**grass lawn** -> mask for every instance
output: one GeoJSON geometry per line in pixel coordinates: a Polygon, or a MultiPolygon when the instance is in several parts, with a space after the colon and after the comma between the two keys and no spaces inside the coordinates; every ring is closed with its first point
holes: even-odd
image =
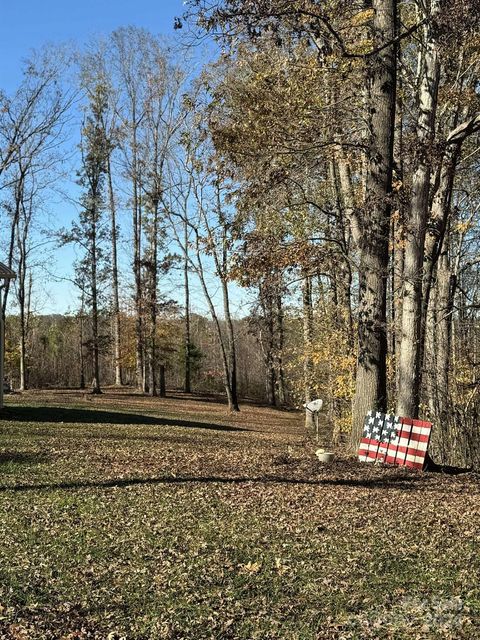
{"type": "Polygon", "coordinates": [[[0,423],[0,638],[25,639],[252,639],[433,638],[480,638],[480,550],[479,477],[472,474],[449,476],[378,467],[339,459],[329,467],[318,463],[304,437],[301,415],[246,405],[238,416],[229,415],[221,404],[196,398],[149,399],[131,394],[110,391],[98,399],[73,392],[45,392],[11,396],[0,423]]]}

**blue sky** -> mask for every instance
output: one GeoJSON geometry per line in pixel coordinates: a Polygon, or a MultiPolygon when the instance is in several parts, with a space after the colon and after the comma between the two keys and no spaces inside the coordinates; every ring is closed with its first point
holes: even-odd
{"type": "Polygon", "coordinates": [[[182,13],[184,9],[182,0],[16,0],[1,0],[0,38],[0,86],[8,90],[13,87],[18,79],[22,59],[26,57],[31,49],[46,43],[58,43],[72,41],[82,44],[93,34],[106,34],[118,27],[132,25],[144,27],[155,33],[173,34],[174,17],[182,13]]]}
{"type": "MultiPolygon", "coordinates": [[[[81,48],[92,36],[106,34],[121,26],[133,25],[146,28],[152,32],[175,37],[173,26],[175,16],[180,15],[184,9],[182,0],[84,0],[1,0],[0,41],[0,88],[8,93],[13,92],[21,79],[22,62],[32,51],[46,44],[56,44],[71,43],[81,48]]],[[[70,283],[74,253],[72,247],[55,251],[54,261],[49,258],[47,268],[37,283],[37,309],[40,313],[63,312],[74,309],[76,305],[77,293],[70,283]],[[55,281],[51,276],[52,272],[66,279],[55,281]]],[[[50,203],[49,229],[68,226],[76,216],[76,209],[66,201],[62,202],[55,198],[50,203]]],[[[73,176],[72,185],[61,185],[68,192],[75,188],[73,176]]],[[[129,263],[125,255],[125,269],[129,263]]]]}
{"type": "MultiPolygon", "coordinates": [[[[9,93],[14,91],[21,78],[22,62],[32,50],[47,44],[73,43],[80,48],[95,35],[107,34],[121,26],[133,25],[146,28],[154,33],[178,38],[180,33],[173,30],[174,18],[184,12],[183,0],[75,0],[19,0],[15,2],[8,0],[1,0],[0,41],[0,88],[9,93]]],[[[48,263],[37,289],[36,312],[42,313],[73,311],[77,304],[77,293],[69,281],[73,273],[72,265],[75,255],[73,248],[55,249],[54,259],[48,258],[48,263]]],[[[49,228],[68,227],[76,215],[75,207],[58,197],[49,201],[49,228]]],[[[124,282],[130,274],[129,240],[126,233],[123,239],[120,256],[125,275],[124,282]]],[[[180,290],[174,272],[169,282],[165,282],[165,294],[169,297],[180,290]]],[[[201,293],[197,290],[195,310],[204,313],[208,312],[201,293]]],[[[242,296],[238,288],[234,287],[238,313],[244,313],[242,296]]],[[[69,193],[74,188],[74,174],[71,183],[62,187],[69,193]]]]}

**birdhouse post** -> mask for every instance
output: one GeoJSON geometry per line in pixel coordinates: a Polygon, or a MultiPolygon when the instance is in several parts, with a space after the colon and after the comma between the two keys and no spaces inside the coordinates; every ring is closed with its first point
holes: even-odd
{"type": "Polygon", "coordinates": [[[5,331],[3,309],[3,291],[6,281],[15,278],[16,274],[4,264],[0,263],[0,409],[4,408],[3,407],[4,383],[4,367],[5,345],[5,331]]]}

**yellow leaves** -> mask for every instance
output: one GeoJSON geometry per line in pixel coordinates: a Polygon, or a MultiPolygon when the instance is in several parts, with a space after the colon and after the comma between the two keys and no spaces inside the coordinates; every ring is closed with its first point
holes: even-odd
{"type": "Polygon", "coordinates": [[[455,229],[458,233],[463,234],[464,234],[469,231],[472,227],[472,221],[460,221],[455,225],[455,229]]]}
{"type": "Polygon", "coordinates": [[[332,302],[326,302],[325,306],[316,308],[314,315],[313,340],[305,347],[303,340],[289,350],[287,366],[290,381],[295,387],[295,395],[299,402],[303,402],[305,365],[310,363],[308,377],[313,396],[327,399],[327,409],[329,416],[341,431],[348,431],[351,426],[351,402],[354,392],[354,376],[356,353],[352,347],[349,332],[350,321],[346,310],[342,310],[332,302]]]}
{"type": "Polygon", "coordinates": [[[356,42],[354,47],[350,51],[352,54],[359,55],[367,54],[371,52],[373,47],[373,40],[366,38],[356,42]]]}
{"type": "Polygon", "coordinates": [[[287,573],[288,571],[288,567],[284,564],[283,563],[281,558],[277,557],[275,559],[275,568],[278,574],[281,576],[287,573]]]}
{"type": "Polygon", "coordinates": [[[247,575],[251,575],[259,573],[263,565],[259,562],[252,562],[250,561],[246,564],[240,565],[240,573],[246,574],[247,575]]]}
{"type": "Polygon", "coordinates": [[[354,364],[354,357],[348,359],[347,365],[349,369],[345,372],[336,376],[333,382],[332,388],[333,386],[334,397],[346,399],[351,399],[353,395],[354,389],[354,383],[352,375],[352,371],[354,364]]]}
{"type": "Polygon", "coordinates": [[[475,379],[474,371],[471,365],[466,361],[458,360],[456,364],[455,371],[455,379],[457,384],[467,386],[475,379]]]}
{"type": "MultiPolygon", "coordinates": [[[[249,576],[253,576],[259,574],[264,567],[262,561],[249,561],[248,563],[239,565],[239,569],[241,574],[249,576]]],[[[289,568],[284,562],[281,557],[275,557],[274,562],[273,569],[279,576],[283,576],[289,572],[289,568]]]]}
{"type": "Polygon", "coordinates": [[[363,26],[372,20],[374,15],[374,11],[371,7],[370,9],[366,9],[359,12],[352,17],[350,21],[351,26],[358,27],[363,26]]]}

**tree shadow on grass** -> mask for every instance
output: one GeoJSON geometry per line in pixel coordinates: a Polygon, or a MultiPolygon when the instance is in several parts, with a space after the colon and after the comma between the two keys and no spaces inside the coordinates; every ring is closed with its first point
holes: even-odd
{"type": "Polygon", "coordinates": [[[98,481],[83,481],[83,480],[54,483],[23,484],[8,486],[0,486],[0,492],[17,492],[47,490],[70,490],[95,488],[99,489],[120,488],[148,485],[216,484],[239,485],[253,483],[268,485],[277,484],[282,485],[333,486],[344,486],[360,488],[381,488],[385,489],[392,488],[404,490],[412,490],[421,489],[421,486],[415,486],[419,480],[416,476],[402,477],[358,479],[345,478],[303,479],[289,478],[273,475],[255,477],[233,477],[211,476],[200,477],[192,476],[169,476],[140,478],[136,477],[130,478],[113,479],[98,481]]]}
{"type": "Polygon", "coordinates": [[[461,475],[470,473],[473,471],[473,467],[466,467],[462,468],[449,465],[441,464],[436,463],[432,458],[429,453],[427,453],[426,460],[426,467],[425,467],[428,472],[439,473],[447,475],[461,475]]]}
{"type": "Polygon", "coordinates": [[[124,412],[108,411],[86,408],[71,408],[44,406],[19,406],[6,408],[2,411],[1,418],[8,421],[17,422],[70,424],[144,425],[157,426],[171,426],[233,432],[238,431],[246,431],[247,429],[228,425],[181,419],[176,419],[124,412]]]}
{"type": "Polygon", "coordinates": [[[50,460],[50,456],[45,453],[41,452],[25,452],[5,451],[0,453],[0,465],[5,464],[13,463],[14,464],[38,464],[46,462],[50,460]]]}

